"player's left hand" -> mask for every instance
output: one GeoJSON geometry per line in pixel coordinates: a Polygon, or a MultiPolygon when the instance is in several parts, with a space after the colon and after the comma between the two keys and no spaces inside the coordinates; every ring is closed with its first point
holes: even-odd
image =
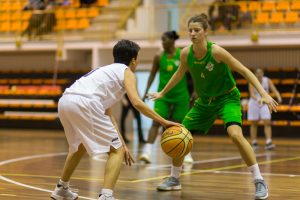
{"type": "Polygon", "coordinates": [[[278,104],[269,94],[265,94],[259,101],[260,104],[267,104],[270,111],[270,112],[275,111],[273,112],[277,112],[277,108],[278,104]]]}
{"type": "Polygon", "coordinates": [[[131,154],[126,146],[124,146],[124,152],[125,150],[124,154],[124,158],[126,165],[129,165],[130,166],[135,162],[131,154]]]}

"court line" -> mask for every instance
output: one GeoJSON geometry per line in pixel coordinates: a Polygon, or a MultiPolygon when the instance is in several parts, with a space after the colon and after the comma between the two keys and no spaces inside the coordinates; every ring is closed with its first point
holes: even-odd
{"type": "MultiPolygon", "coordinates": [[[[68,154],[65,152],[61,152],[63,153],[58,153],[42,154],[30,156],[28,156],[12,159],[7,160],[3,161],[0,162],[0,166],[2,166],[6,164],[17,162],[21,161],[34,159],[39,158],[53,157],[58,156],[64,155],[68,154]]],[[[45,189],[29,185],[18,182],[5,177],[1,175],[0,174],[0,179],[7,182],[20,186],[35,190],[51,193],[53,192],[50,190],[45,189]]],[[[96,199],[80,196],[78,196],[82,199],[94,200],[96,199]]]]}
{"type": "MultiPolygon", "coordinates": [[[[234,165],[222,167],[208,169],[202,170],[194,170],[190,172],[187,172],[181,173],[181,176],[197,174],[210,172],[217,171],[221,171],[229,169],[235,169],[244,167],[248,167],[244,164],[239,164],[241,165],[234,165]]],[[[260,162],[257,163],[260,165],[262,165],[276,163],[290,161],[296,160],[300,160],[300,156],[296,157],[294,157],[279,159],[266,161],[260,162]]],[[[148,181],[159,180],[166,177],[167,176],[157,176],[159,177],[155,177],[142,179],[131,181],[133,183],[146,182],[148,181]]]]}
{"type": "MultiPolygon", "coordinates": [[[[273,176],[288,177],[300,177],[300,175],[294,174],[285,174],[269,173],[261,173],[262,175],[267,176],[273,176]]],[[[212,173],[225,174],[235,174],[248,175],[252,173],[248,172],[242,172],[226,171],[215,171],[212,173]]]]}
{"type": "MultiPolygon", "coordinates": [[[[234,156],[230,157],[226,157],[211,159],[195,161],[192,163],[190,163],[194,165],[197,164],[210,163],[215,162],[219,162],[233,160],[241,159],[241,156],[234,156]]],[[[155,169],[162,168],[171,167],[171,164],[166,164],[168,165],[158,165],[146,167],[148,169],[155,169]]],[[[269,155],[275,155],[273,154],[265,153],[263,154],[256,154],[256,157],[261,157],[269,155]]]]}
{"type": "MultiPolygon", "coordinates": [[[[64,155],[68,154],[64,152],[62,153],[41,154],[38,155],[28,156],[3,161],[0,162],[0,166],[10,163],[38,158],[52,157],[57,156],[64,155]]],[[[214,168],[203,170],[193,170],[195,171],[181,173],[181,176],[203,173],[218,171],[222,171],[228,169],[235,169],[243,167],[247,167],[246,166],[245,164],[242,164],[238,165],[234,165],[216,168],[214,168]]],[[[37,187],[32,186],[15,181],[0,175],[0,179],[10,183],[36,190],[42,191],[46,192],[51,193],[52,191],[37,187]]],[[[294,157],[279,159],[271,160],[267,161],[259,162],[259,165],[263,165],[272,163],[287,162],[285,161],[299,160],[300,156],[296,157],[294,157]]],[[[157,176],[159,177],[154,177],[150,178],[142,179],[127,181],[123,181],[121,182],[135,183],[151,181],[155,180],[159,180],[167,176],[157,176]]],[[[80,198],[85,199],[94,200],[94,199],[86,197],[79,196],[80,198]]]]}

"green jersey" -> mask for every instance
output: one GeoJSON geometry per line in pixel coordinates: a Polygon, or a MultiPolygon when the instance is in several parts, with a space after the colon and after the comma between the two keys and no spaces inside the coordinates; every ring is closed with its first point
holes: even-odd
{"type": "Polygon", "coordinates": [[[217,63],[212,54],[212,47],[213,43],[209,41],[207,43],[207,52],[204,58],[200,59],[196,59],[193,52],[193,46],[191,45],[188,56],[187,60],[188,66],[187,66],[193,80],[194,87],[199,97],[207,98],[212,97],[216,97],[225,94],[235,86],[236,84],[232,74],[229,68],[225,63],[221,62],[222,63],[217,63]]]}
{"type": "MultiPolygon", "coordinates": [[[[159,64],[160,75],[159,76],[159,82],[158,91],[161,91],[166,85],[178,68],[180,63],[180,49],[176,47],[176,51],[175,54],[172,58],[168,58],[166,52],[163,52],[160,59],[159,64]]],[[[177,85],[174,86],[169,92],[165,94],[163,98],[172,101],[179,101],[186,98],[189,94],[188,93],[187,83],[186,76],[184,76],[177,85]]]]}

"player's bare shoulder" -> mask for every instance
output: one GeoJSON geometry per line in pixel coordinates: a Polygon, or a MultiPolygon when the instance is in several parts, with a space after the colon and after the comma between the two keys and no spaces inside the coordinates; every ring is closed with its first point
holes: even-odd
{"type": "Polygon", "coordinates": [[[181,60],[185,60],[185,62],[187,58],[190,50],[190,46],[186,46],[188,47],[184,47],[181,51],[181,55],[180,56],[181,60]]]}
{"type": "Polygon", "coordinates": [[[228,52],[222,47],[216,44],[213,44],[212,47],[211,51],[213,56],[217,62],[219,62],[223,61],[226,56],[227,56],[228,52]]]}

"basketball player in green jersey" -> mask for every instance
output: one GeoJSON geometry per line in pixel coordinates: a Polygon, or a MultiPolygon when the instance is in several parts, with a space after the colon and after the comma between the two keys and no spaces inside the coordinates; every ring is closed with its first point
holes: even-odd
{"type": "MultiPolygon", "coordinates": [[[[152,68],[143,99],[145,99],[149,89],[154,79],[157,72],[159,71],[159,82],[158,91],[162,90],[171,78],[178,68],[180,61],[180,49],[175,47],[175,41],[179,38],[178,34],[174,31],[168,31],[162,34],[162,45],[165,51],[161,51],[155,55],[152,68]]],[[[186,76],[183,76],[174,88],[173,88],[162,98],[156,101],[154,106],[154,110],[161,116],[174,121],[181,123],[189,109],[189,94],[187,84],[186,76]]],[[[150,157],[152,150],[153,144],[157,136],[160,124],[154,121],[150,129],[148,137],[147,142],[144,147],[143,152],[140,156],[139,159],[147,163],[150,163],[150,157]]]]}
{"type": "MultiPolygon", "coordinates": [[[[255,199],[266,199],[268,196],[268,189],[266,184],[261,175],[254,152],[250,145],[243,135],[241,126],[242,124],[240,98],[240,94],[230,70],[235,71],[239,73],[252,84],[261,96],[261,103],[267,104],[270,111],[276,111],[278,103],[264,90],[260,83],[251,71],[242,64],[223,48],[207,40],[208,21],[206,14],[202,14],[191,17],[188,22],[189,35],[193,45],[185,47],[181,53],[181,65],[163,90],[157,93],[150,94],[149,97],[155,100],[163,97],[183,76],[187,70],[190,72],[198,97],[194,105],[185,117],[183,121],[184,126],[193,133],[207,133],[218,115],[224,122],[227,133],[237,147],[242,157],[252,174],[255,185],[255,199]]],[[[157,190],[181,190],[181,185],[179,179],[183,158],[177,158],[172,160],[171,176],[166,179],[162,184],[158,186],[157,190]]]]}

